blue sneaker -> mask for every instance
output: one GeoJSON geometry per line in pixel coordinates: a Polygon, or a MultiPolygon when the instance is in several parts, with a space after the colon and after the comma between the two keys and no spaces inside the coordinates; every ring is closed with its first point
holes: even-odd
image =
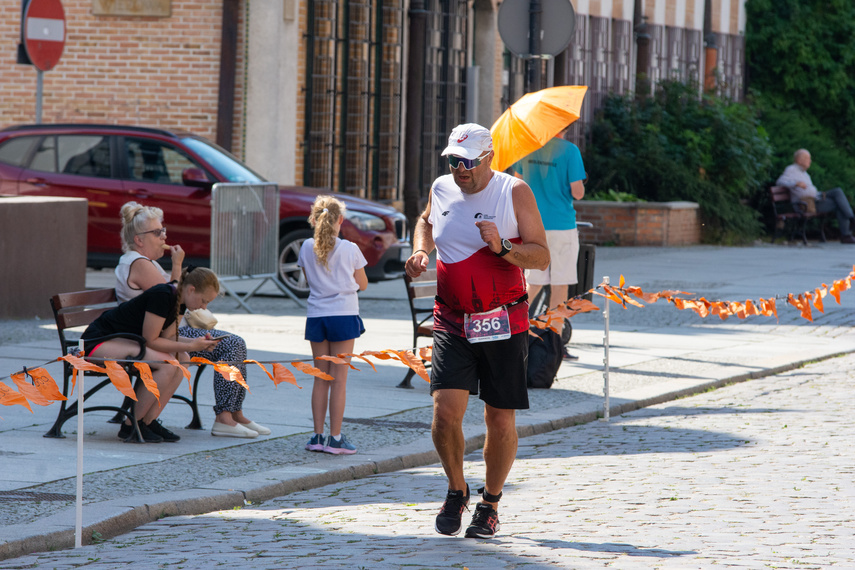
{"type": "Polygon", "coordinates": [[[323,448],[323,452],[333,454],[344,454],[346,455],[355,454],[357,450],[354,445],[352,445],[342,433],[341,438],[338,442],[331,435],[326,439],[326,443],[323,448]]]}
{"type": "Polygon", "coordinates": [[[320,452],[324,451],[324,438],[323,434],[314,434],[305,447],[306,450],[311,451],[320,452]]]}

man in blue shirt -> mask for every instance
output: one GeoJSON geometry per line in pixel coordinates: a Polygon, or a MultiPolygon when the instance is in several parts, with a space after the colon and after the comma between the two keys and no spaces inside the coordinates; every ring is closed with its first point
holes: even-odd
{"type": "MultiPolygon", "coordinates": [[[[540,149],[528,155],[513,165],[514,174],[525,181],[533,191],[547,236],[551,259],[550,267],[543,271],[526,269],[527,291],[530,299],[534,299],[544,285],[550,284],[549,308],[553,308],[567,299],[568,286],[578,283],[577,260],[579,252],[579,242],[573,201],[582,199],[585,193],[584,182],[586,175],[580,151],[576,145],[564,139],[566,127],[540,149]]],[[[565,357],[572,357],[565,352],[565,357]]]]}

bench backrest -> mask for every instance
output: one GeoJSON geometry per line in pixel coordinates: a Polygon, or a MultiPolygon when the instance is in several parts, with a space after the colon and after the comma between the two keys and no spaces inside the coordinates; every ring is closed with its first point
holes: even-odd
{"type": "Polygon", "coordinates": [[[778,202],[785,202],[789,203],[791,201],[790,192],[789,188],[782,186],[771,186],[770,189],[770,196],[773,203],[774,204],[778,202]]]}
{"type": "Polygon", "coordinates": [[[88,325],[102,314],[118,305],[115,289],[110,288],[56,294],[50,300],[54,315],[63,353],[67,353],[68,347],[68,340],[65,333],[66,329],[88,325]]]}
{"type": "Polygon", "coordinates": [[[430,268],[414,279],[405,274],[404,279],[407,290],[409,304],[414,324],[417,326],[426,319],[419,319],[419,314],[432,313],[433,309],[433,300],[437,293],[437,270],[434,268],[430,268]],[[424,301],[430,298],[430,304],[424,301]]]}

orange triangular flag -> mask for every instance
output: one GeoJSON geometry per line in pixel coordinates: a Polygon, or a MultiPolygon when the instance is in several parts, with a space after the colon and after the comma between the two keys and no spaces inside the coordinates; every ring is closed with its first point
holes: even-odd
{"type": "Polygon", "coordinates": [[[341,353],[336,356],[343,357],[353,357],[358,358],[364,361],[371,366],[376,373],[376,368],[373,363],[364,356],[360,354],[350,353],[341,353]]]}
{"type": "Polygon", "coordinates": [[[294,374],[283,365],[279,363],[273,363],[273,378],[274,384],[278,386],[279,383],[286,382],[294,385],[301,389],[303,388],[297,384],[294,374]]]}
{"type": "Polygon", "coordinates": [[[106,368],[97,365],[89,362],[79,357],[71,355],[64,355],[66,356],[59,357],[58,360],[63,360],[72,365],[75,370],[90,371],[105,374],[107,373],[106,368]]]}
{"type": "Polygon", "coordinates": [[[165,362],[177,367],[181,370],[183,376],[188,382],[189,390],[192,396],[192,388],[191,375],[188,369],[184,366],[176,359],[166,359],[165,362]]]}
{"type": "Polygon", "coordinates": [[[140,378],[144,385],[156,398],[159,403],[160,392],[157,385],[153,378],[150,367],[147,363],[141,362],[134,362],[133,365],[138,370],[140,378]]]}
{"type": "Polygon", "coordinates": [[[235,366],[229,364],[218,362],[214,362],[202,357],[192,357],[191,362],[210,365],[227,380],[236,382],[246,389],[248,391],[250,391],[239,369],[235,366]]]}
{"type": "Polygon", "coordinates": [[[760,313],[757,308],[751,300],[746,300],[745,305],[745,313],[747,316],[760,315],[760,313]]]}
{"type": "Polygon", "coordinates": [[[4,383],[0,381],[0,404],[8,406],[17,404],[25,407],[32,412],[32,408],[26,398],[21,394],[9,387],[4,383]]]}
{"type": "Polygon", "coordinates": [[[813,301],[815,308],[824,314],[824,307],[823,303],[822,298],[828,292],[824,289],[822,290],[819,288],[815,288],[815,295],[813,301]]]}
{"type": "Polygon", "coordinates": [[[619,286],[620,288],[624,288],[625,280],[623,275],[621,273],[619,280],[619,286]]]}
{"type": "Polygon", "coordinates": [[[68,399],[60,391],[55,381],[47,371],[43,368],[28,369],[27,372],[32,377],[35,387],[48,399],[54,401],[62,401],[68,399]]]}
{"type": "Polygon", "coordinates": [[[290,364],[300,371],[313,376],[320,378],[324,380],[334,380],[334,378],[330,375],[321,371],[318,369],[304,362],[294,361],[290,364]]]}
{"type": "Polygon", "coordinates": [[[39,391],[36,387],[28,382],[26,374],[23,372],[11,374],[11,378],[18,388],[21,394],[28,400],[38,405],[47,406],[51,404],[51,401],[47,400],[39,391]]]}
{"type": "Polygon", "coordinates": [[[430,362],[432,358],[432,346],[426,346],[428,347],[423,347],[419,349],[419,355],[422,360],[430,362]]]}
{"type": "Polygon", "coordinates": [[[315,357],[316,360],[324,360],[329,361],[336,364],[349,366],[353,370],[359,371],[359,369],[354,366],[348,361],[344,358],[340,356],[332,356],[324,355],[315,357]]]}
{"type": "Polygon", "coordinates": [[[273,376],[267,369],[264,365],[259,362],[255,360],[245,360],[244,362],[246,363],[255,364],[260,367],[269,378],[271,381],[275,381],[273,376]]]}
{"type": "Polygon", "coordinates": [[[383,351],[392,354],[396,355],[401,362],[406,365],[419,375],[420,377],[429,382],[430,378],[426,371],[424,364],[420,359],[416,358],[413,352],[408,350],[398,351],[388,349],[383,351]]]}
{"type": "Polygon", "coordinates": [[[133,400],[137,400],[134,390],[129,377],[124,368],[115,361],[105,361],[104,363],[108,377],[116,388],[122,393],[133,400]]]}

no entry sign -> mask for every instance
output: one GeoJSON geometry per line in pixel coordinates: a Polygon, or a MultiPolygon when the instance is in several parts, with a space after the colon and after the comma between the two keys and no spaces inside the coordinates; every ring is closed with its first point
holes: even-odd
{"type": "Polygon", "coordinates": [[[23,21],[23,31],[24,43],[28,56],[35,67],[42,71],[47,71],[53,68],[58,62],[62,54],[65,43],[65,14],[60,0],[29,0],[24,12],[23,21]]]}

